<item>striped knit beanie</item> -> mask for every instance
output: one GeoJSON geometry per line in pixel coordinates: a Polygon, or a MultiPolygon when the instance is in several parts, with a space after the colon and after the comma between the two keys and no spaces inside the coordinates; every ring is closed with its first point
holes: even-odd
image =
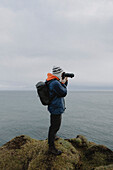
{"type": "Polygon", "coordinates": [[[52,73],[53,75],[59,77],[57,78],[61,79],[61,75],[63,72],[62,68],[61,68],[57,66],[53,66],[52,73]]]}

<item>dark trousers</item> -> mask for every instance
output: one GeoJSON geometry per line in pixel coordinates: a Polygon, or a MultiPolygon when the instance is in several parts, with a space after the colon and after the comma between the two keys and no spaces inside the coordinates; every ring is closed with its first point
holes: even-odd
{"type": "Polygon", "coordinates": [[[50,117],[50,125],[48,135],[48,141],[49,147],[53,146],[54,148],[54,144],[55,136],[57,132],[60,128],[61,123],[61,119],[62,115],[60,114],[56,114],[58,115],[51,114],[50,117]]]}

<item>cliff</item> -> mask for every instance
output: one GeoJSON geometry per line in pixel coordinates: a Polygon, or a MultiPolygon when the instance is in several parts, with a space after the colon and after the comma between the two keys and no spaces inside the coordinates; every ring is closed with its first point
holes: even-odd
{"type": "Polygon", "coordinates": [[[55,142],[58,149],[63,151],[63,153],[59,156],[55,156],[51,154],[48,153],[48,147],[47,140],[36,140],[24,135],[16,137],[15,138],[8,142],[0,148],[0,170],[75,170],[104,170],[102,169],[109,170],[113,170],[113,151],[112,151],[105,146],[96,144],[88,141],[84,136],[78,135],[76,138],[72,139],[64,139],[60,138],[56,141],[55,142]]]}

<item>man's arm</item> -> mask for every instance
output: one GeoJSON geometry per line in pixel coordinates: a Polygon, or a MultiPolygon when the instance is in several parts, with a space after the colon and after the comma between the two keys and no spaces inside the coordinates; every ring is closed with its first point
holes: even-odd
{"type": "Polygon", "coordinates": [[[61,97],[65,97],[67,94],[67,89],[65,84],[61,84],[59,81],[55,81],[53,90],[57,95],[57,96],[61,97]]]}

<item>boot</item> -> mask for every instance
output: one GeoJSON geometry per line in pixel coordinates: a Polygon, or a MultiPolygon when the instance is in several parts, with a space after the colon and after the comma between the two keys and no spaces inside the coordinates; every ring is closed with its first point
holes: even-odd
{"type": "Polygon", "coordinates": [[[62,151],[56,149],[55,146],[51,146],[50,148],[49,146],[49,153],[51,153],[55,155],[61,155],[62,153],[62,151]]]}

